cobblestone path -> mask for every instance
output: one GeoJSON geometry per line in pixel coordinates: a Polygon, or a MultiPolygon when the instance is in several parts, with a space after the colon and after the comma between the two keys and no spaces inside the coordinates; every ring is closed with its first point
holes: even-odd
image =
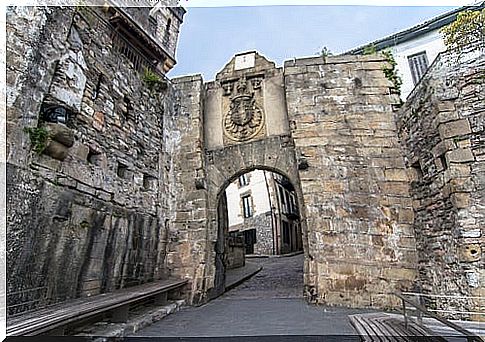
{"type": "Polygon", "coordinates": [[[254,259],[250,261],[262,263],[263,270],[239,286],[216,299],[200,307],[185,307],[180,311],[137,332],[134,336],[199,337],[234,336],[303,335],[345,335],[349,337],[355,333],[349,322],[347,315],[364,311],[341,308],[331,308],[306,304],[303,298],[303,254],[291,257],[254,259]]]}

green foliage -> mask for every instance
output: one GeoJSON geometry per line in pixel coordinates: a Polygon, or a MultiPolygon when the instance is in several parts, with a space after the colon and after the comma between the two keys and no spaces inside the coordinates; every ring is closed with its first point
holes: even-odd
{"type": "Polygon", "coordinates": [[[142,77],[142,79],[146,84],[149,89],[152,90],[156,87],[162,85],[166,84],[165,83],[161,77],[153,71],[148,68],[145,68],[142,77]]]}
{"type": "Polygon", "coordinates": [[[400,88],[402,84],[402,80],[400,76],[398,75],[398,71],[396,67],[397,63],[394,58],[391,51],[389,50],[385,50],[380,53],[386,58],[387,61],[390,65],[390,67],[385,67],[384,66],[383,71],[387,79],[393,83],[393,86],[397,93],[400,94],[400,88]]]}
{"type": "Polygon", "coordinates": [[[35,128],[29,127],[25,127],[24,132],[28,133],[31,142],[32,148],[36,153],[40,155],[44,151],[47,146],[50,136],[49,132],[43,127],[35,128]]]}
{"type": "Polygon", "coordinates": [[[332,56],[332,52],[325,46],[323,46],[320,52],[320,56],[325,57],[323,58],[330,56],[332,56]]]}
{"type": "Polygon", "coordinates": [[[363,54],[366,55],[370,55],[378,53],[377,52],[376,47],[374,44],[370,44],[366,46],[365,46],[363,50],[363,54]]]}
{"type": "Polygon", "coordinates": [[[86,221],[82,221],[80,224],[80,226],[82,229],[86,229],[90,228],[91,225],[86,221]]]}
{"type": "Polygon", "coordinates": [[[76,12],[80,13],[84,13],[86,9],[87,5],[88,7],[87,1],[83,0],[77,0],[75,4],[75,6],[76,12]]]}
{"type": "Polygon", "coordinates": [[[468,10],[459,13],[456,20],[443,28],[440,31],[443,35],[445,45],[447,49],[455,51],[460,55],[465,52],[480,49],[484,49],[485,45],[485,9],[473,11],[468,10]]]}

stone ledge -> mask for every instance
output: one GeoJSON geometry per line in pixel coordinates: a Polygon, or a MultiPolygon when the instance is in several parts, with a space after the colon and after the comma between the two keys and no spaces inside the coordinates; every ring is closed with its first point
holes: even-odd
{"type": "Polygon", "coordinates": [[[167,316],[180,310],[181,307],[185,304],[185,300],[177,300],[162,307],[158,307],[147,312],[142,312],[125,323],[105,323],[101,322],[95,325],[92,331],[80,333],[73,336],[89,336],[90,340],[98,342],[106,341],[115,337],[120,337],[127,336],[140,330],[162,319],[167,316]]]}
{"type": "Polygon", "coordinates": [[[329,56],[325,57],[325,61],[321,56],[316,57],[296,58],[298,59],[288,60],[284,62],[284,67],[305,66],[309,65],[332,64],[350,63],[361,62],[367,62],[386,61],[385,57],[378,55],[343,55],[339,56],[329,56]]]}

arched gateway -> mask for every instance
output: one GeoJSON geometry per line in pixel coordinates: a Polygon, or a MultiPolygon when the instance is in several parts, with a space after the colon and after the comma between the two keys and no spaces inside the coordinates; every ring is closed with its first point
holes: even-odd
{"type": "Polygon", "coordinates": [[[304,291],[307,299],[315,302],[360,307],[369,306],[388,307],[396,305],[391,292],[413,286],[416,266],[415,244],[412,228],[413,214],[404,162],[398,142],[392,106],[400,100],[390,90],[391,85],[382,72],[385,60],[378,56],[348,56],[323,59],[316,57],[285,62],[285,68],[279,68],[256,52],[247,52],[235,56],[217,75],[215,81],[204,84],[199,75],[174,79],[174,84],[179,93],[183,115],[176,119],[177,125],[191,125],[182,135],[181,145],[195,145],[191,152],[174,156],[181,160],[187,156],[196,164],[196,190],[188,193],[190,179],[180,178],[185,184],[183,195],[192,202],[179,209],[183,215],[194,210],[194,203],[201,219],[175,224],[173,228],[184,239],[167,254],[173,273],[192,279],[191,302],[197,303],[219,295],[224,289],[224,267],[222,258],[225,214],[221,193],[235,177],[253,169],[265,169],[285,175],[295,187],[300,210],[304,251],[304,291]]]}
{"type": "MultiPolygon", "coordinates": [[[[204,125],[206,149],[206,177],[208,184],[208,221],[216,225],[209,230],[219,232],[215,250],[216,254],[222,237],[220,230],[222,224],[221,217],[226,209],[223,202],[223,193],[229,183],[241,174],[256,169],[262,169],[276,172],[287,177],[294,186],[299,203],[303,203],[303,199],[298,172],[295,147],[290,135],[288,115],[285,102],[283,70],[256,53],[255,52],[236,56],[217,76],[215,81],[207,84],[206,107],[204,114],[204,125]]],[[[224,278],[217,274],[223,271],[215,255],[216,262],[214,271],[216,275],[214,288],[211,292],[213,296],[225,291],[220,279],[224,278]]],[[[301,211],[303,225],[301,231],[306,232],[304,210],[301,211]]],[[[306,246],[306,234],[303,232],[303,241],[306,246]]]]}
{"type": "MultiPolygon", "coordinates": [[[[420,285],[424,292],[451,295],[461,293],[479,298],[483,267],[480,201],[484,198],[481,173],[483,122],[480,118],[479,73],[468,73],[471,63],[449,66],[445,54],[437,59],[403,106],[384,70],[393,71],[388,59],[383,54],[296,58],[279,67],[255,52],[238,53],[217,75],[213,82],[205,83],[200,75],[167,79],[165,73],[174,66],[178,33],[185,11],[180,7],[134,8],[111,6],[78,8],[12,7],[7,8],[8,45],[16,50],[7,55],[7,173],[7,315],[15,315],[76,298],[93,296],[174,276],[189,280],[184,292],[190,303],[202,303],[223,290],[222,269],[217,263],[220,222],[225,221],[219,195],[233,178],[251,169],[271,170],[287,177],[296,190],[303,233],[305,295],[311,302],[358,307],[394,307],[398,304],[390,293],[420,285]],[[155,29],[157,24],[169,31],[155,29]]],[[[479,302],[445,299],[437,301],[446,310],[478,311],[479,302]]],[[[479,71],[483,61],[478,59],[473,63],[479,71]]]]}

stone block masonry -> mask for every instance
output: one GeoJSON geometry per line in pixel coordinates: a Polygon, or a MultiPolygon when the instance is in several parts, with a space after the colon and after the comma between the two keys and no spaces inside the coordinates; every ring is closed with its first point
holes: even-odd
{"type": "Polygon", "coordinates": [[[408,193],[408,178],[393,116],[393,106],[399,103],[398,97],[390,92],[391,84],[385,77],[381,69],[388,63],[381,57],[376,56],[338,57],[297,59],[285,63],[285,83],[289,122],[298,160],[307,164],[299,173],[307,215],[309,267],[306,277],[313,279],[314,287],[307,287],[307,295],[317,303],[358,307],[376,306],[381,307],[396,307],[396,302],[392,295],[393,291],[410,289],[416,278],[416,255],[414,234],[412,226],[413,218],[412,202],[408,193]]]}
{"type": "Polygon", "coordinates": [[[485,268],[483,251],[485,247],[484,229],[485,225],[485,144],[484,133],[485,111],[485,58],[465,55],[459,64],[450,54],[442,54],[430,68],[398,114],[398,124],[400,136],[405,149],[408,168],[414,175],[410,184],[416,218],[414,224],[417,242],[419,281],[423,292],[451,296],[466,296],[474,298],[434,298],[429,302],[435,309],[460,311],[471,313],[460,315],[465,319],[485,319],[479,313],[483,308],[485,268]]]}
{"type": "Polygon", "coordinates": [[[175,149],[181,146],[162,142],[169,139],[164,129],[178,110],[174,103],[175,91],[169,83],[164,91],[150,88],[128,57],[115,51],[112,38],[113,32],[107,22],[106,13],[99,9],[84,9],[48,7],[13,7],[8,9],[7,80],[8,169],[7,212],[8,279],[7,288],[9,315],[77,297],[97,294],[166,277],[171,269],[167,264],[169,223],[178,193],[168,190],[175,149]],[[47,106],[60,106],[70,113],[65,123],[47,123],[42,114],[47,106]],[[45,142],[30,139],[26,129],[36,132],[46,131],[50,136],[45,142]],[[43,153],[37,154],[32,150],[41,143],[47,144],[43,153]]]}
{"type": "MultiPolygon", "coordinates": [[[[396,308],[399,304],[391,292],[405,290],[474,297],[467,299],[439,299],[430,303],[439,309],[478,312],[483,298],[484,260],[484,110],[484,60],[482,56],[451,65],[442,56],[430,69],[399,112],[400,100],[382,70],[389,63],[380,55],[301,58],[286,62],[283,69],[254,51],[236,55],[211,82],[205,84],[200,74],[168,80],[162,75],[148,77],[140,67],[147,63],[139,48],[118,36],[128,31],[146,38],[136,25],[115,30],[112,24],[126,25],[126,16],[111,16],[106,8],[9,7],[7,11],[7,295],[9,315],[78,297],[97,294],[173,275],[190,281],[184,293],[189,304],[201,303],[223,292],[228,249],[224,213],[224,189],[241,174],[260,168],[284,175],[294,187],[299,209],[304,255],[304,293],[309,302],[354,307],[396,308]]],[[[180,13],[160,8],[159,18],[175,20],[180,13]]],[[[175,52],[176,33],[169,42],[170,54],[175,52]]],[[[161,60],[162,68],[168,69],[174,61],[161,60]]],[[[145,21],[148,11],[134,11],[145,21]]],[[[152,45],[154,56],[165,51],[152,45]]]]}

